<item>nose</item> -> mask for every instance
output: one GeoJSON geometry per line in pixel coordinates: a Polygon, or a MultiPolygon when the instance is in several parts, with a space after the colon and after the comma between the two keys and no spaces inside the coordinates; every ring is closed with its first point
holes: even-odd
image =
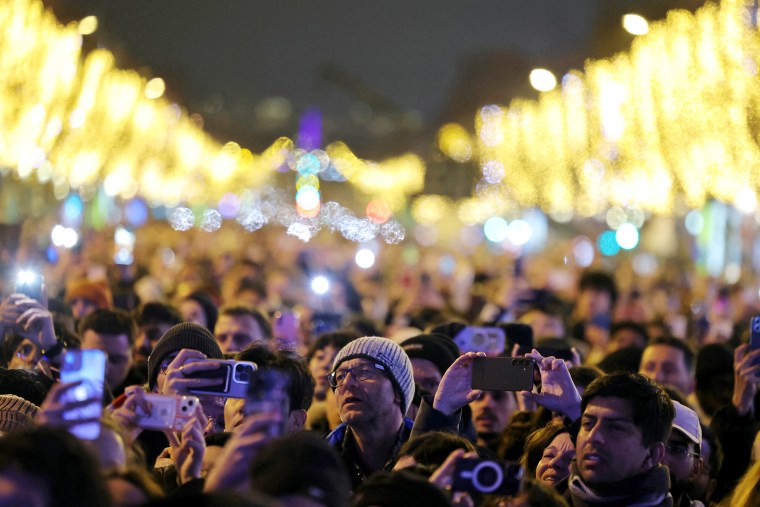
{"type": "Polygon", "coordinates": [[[598,424],[591,428],[587,440],[591,442],[598,443],[604,443],[605,439],[599,425],[598,424]]]}

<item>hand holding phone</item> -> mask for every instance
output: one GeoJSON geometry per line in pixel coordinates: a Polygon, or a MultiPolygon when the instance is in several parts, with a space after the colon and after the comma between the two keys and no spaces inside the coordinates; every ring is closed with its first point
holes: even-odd
{"type": "Polygon", "coordinates": [[[23,294],[41,303],[45,304],[43,295],[44,277],[40,274],[34,271],[28,270],[22,270],[17,273],[17,276],[15,286],[15,292],[19,294],[23,294]]]}
{"type": "Polygon", "coordinates": [[[247,399],[244,408],[245,416],[256,414],[278,414],[280,418],[280,423],[271,427],[270,436],[283,436],[286,432],[286,426],[290,410],[290,399],[289,395],[290,379],[286,372],[274,369],[261,369],[253,372],[249,386],[247,399]]]}
{"type": "Polygon", "coordinates": [[[208,395],[232,398],[247,398],[249,384],[254,373],[257,369],[257,365],[252,362],[229,360],[200,360],[186,363],[178,369],[187,383],[187,392],[198,395],[208,395]]]}
{"type": "Polygon", "coordinates": [[[545,407],[550,410],[558,412],[567,416],[572,420],[577,420],[581,414],[580,407],[581,397],[570,375],[565,361],[552,357],[544,357],[535,349],[525,356],[534,360],[540,371],[541,385],[541,393],[535,393],[528,391],[523,391],[523,395],[528,399],[545,407]]]}

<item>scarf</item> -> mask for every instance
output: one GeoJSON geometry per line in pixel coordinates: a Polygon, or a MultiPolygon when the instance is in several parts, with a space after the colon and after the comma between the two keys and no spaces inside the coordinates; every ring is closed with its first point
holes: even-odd
{"type": "Polygon", "coordinates": [[[581,478],[575,461],[572,462],[571,471],[568,490],[574,507],[673,507],[673,499],[669,492],[669,474],[667,468],[660,465],[644,473],[615,483],[599,485],[592,490],[581,478]]]}

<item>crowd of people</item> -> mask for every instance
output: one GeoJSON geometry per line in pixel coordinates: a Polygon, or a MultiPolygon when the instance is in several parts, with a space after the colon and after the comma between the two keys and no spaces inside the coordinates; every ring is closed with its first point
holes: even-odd
{"type": "Polygon", "coordinates": [[[760,380],[760,348],[750,346],[750,318],[760,309],[740,286],[697,285],[674,275],[641,281],[622,271],[552,269],[555,282],[530,272],[531,259],[520,259],[517,270],[498,261],[488,270],[460,264],[435,270],[418,261],[389,274],[380,267],[357,277],[349,268],[305,251],[276,254],[183,258],[180,265],[150,258],[156,266],[100,268],[86,255],[86,244],[77,258],[46,269],[48,283],[38,295],[6,287],[0,306],[1,356],[0,389],[0,505],[61,506],[218,505],[311,507],[378,506],[760,506],[760,441],[757,405],[760,380]],[[473,386],[473,373],[484,357],[528,358],[535,368],[528,390],[482,390],[473,386]],[[79,350],[105,352],[102,397],[81,394],[83,381],[64,381],[65,360],[79,350]],[[324,273],[333,285],[317,295],[305,281],[324,273]],[[176,400],[169,423],[155,425],[164,400],[176,400]],[[75,429],[86,423],[100,427],[93,438],[84,438],[75,429]],[[497,336],[482,343],[477,335],[497,336]],[[102,406],[94,415],[83,409],[102,406]]]}

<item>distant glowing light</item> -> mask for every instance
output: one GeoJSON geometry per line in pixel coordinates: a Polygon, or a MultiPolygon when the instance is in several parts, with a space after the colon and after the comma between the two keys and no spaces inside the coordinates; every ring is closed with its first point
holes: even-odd
{"type": "Polygon", "coordinates": [[[127,202],[124,209],[124,214],[126,219],[129,224],[135,227],[139,227],[145,224],[149,217],[149,210],[147,205],[143,199],[136,198],[127,202]]]}
{"type": "Polygon", "coordinates": [[[320,193],[316,188],[309,186],[303,186],[296,194],[296,201],[299,207],[307,211],[317,208],[320,204],[320,193]]]}
{"type": "Polygon", "coordinates": [[[221,213],[215,209],[208,209],[204,211],[202,218],[201,229],[207,232],[214,232],[220,229],[223,221],[221,213]]]}
{"type": "Polygon", "coordinates": [[[51,239],[54,245],[57,246],[72,249],[77,243],[79,239],[77,233],[74,229],[60,225],[56,225],[52,230],[51,235],[51,239]]]}
{"type": "Polygon", "coordinates": [[[487,162],[483,165],[482,170],[483,178],[490,184],[495,184],[499,183],[504,179],[505,175],[505,169],[502,163],[498,161],[492,160],[487,162]]]}
{"type": "Polygon", "coordinates": [[[597,244],[602,255],[607,256],[613,256],[618,254],[620,250],[620,246],[616,240],[616,231],[605,231],[598,237],[597,244]]]}
{"type": "Polygon", "coordinates": [[[546,92],[553,90],[557,84],[557,79],[551,71],[541,68],[537,68],[530,72],[529,78],[531,85],[534,88],[539,91],[546,92]]]}
{"type": "Polygon", "coordinates": [[[472,157],[473,153],[473,145],[471,137],[467,130],[457,123],[448,123],[440,128],[438,132],[438,143],[440,151],[445,155],[455,161],[461,163],[469,161],[472,157]]]}
{"type": "Polygon", "coordinates": [[[639,241],[639,231],[633,224],[625,223],[618,228],[615,234],[615,238],[618,245],[625,250],[630,250],[636,247],[639,241]]]}
{"type": "Polygon", "coordinates": [[[169,223],[174,230],[181,231],[186,231],[191,229],[195,222],[195,218],[191,209],[184,207],[177,207],[169,214],[169,223]]]}
{"type": "Polygon", "coordinates": [[[135,244],[136,238],[135,234],[131,231],[123,227],[120,226],[116,228],[114,236],[114,241],[117,245],[122,246],[132,246],[135,244]]]}
{"type": "Polygon", "coordinates": [[[163,79],[159,77],[155,77],[147,82],[144,93],[146,98],[151,99],[157,99],[163,96],[165,92],[165,83],[163,79]]]}
{"type": "Polygon", "coordinates": [[[330,283],[328,279],[324,275],[319,275],[312,279],[311,283],[311,287],[314,292],[319,295],[324,295],[329,291],[330,287],[330,283]]]}
{"type": "Polygon", "coordinates": [[[321,164],[319,158],[315,155],[311,153],[305,153],[300,157],[296,163],[296,170],[302,175],[314,175],[318,174],[321,168],[321,164]]]}
{"type": "Polygon", "coordinates": [[[78,32],[82,35],[89,35],[93,33],[97,30],[98,26],[98,20],[96,16],[91,15],[85,17],[79,21],[77,28],[78,32]]]}
{"type": "Polygon", "coordinates": [[[355,256],[355,261],[358,266],[363,269],[367,269],[371,267],[375,264],[375,254],[370,250],[366,248],[361,248],[363,249],[358,250],[355,256]]]}
{"type": "Polygon", "coordinates": [[[649,31],[649,23],[643,16],[636,14],[625,14],[622,18],[622,27],[628,32],[633,35],[646,35],[649,31]]]}
{"type": "Polygon", "coordinates": [[[579,236],[573,242],[573,254],[576,264],[580,267],[585,268],[590,266],[593,262],[595,255],[594,246],[590,239],[584,236],[579,236]]]}
{"type": "Polygon", "coordinates": [[[737,192],[734,204],[737,209],[744,213],[753,213],[757,207],[757,195],[752,189],[745,187],[737,192]]]}
{"type": "Polygon", "coordinates": [[[533,235],[532,229],[529,223],[524,220],[519,219],[509,223],[507,230],[507,237],[512,244],[519,246],[524,245],[529,242],[533,235]]]}
{"type": "Polygon", "coordinates": [[[649,253],[640,253],[633,257],[632,266],[635,273],[640,276],[650,276],[656,273],[658,266],[658,262],[655,256],[649,253]]]}
{"type": "Polygon", "coordinates": [[[507,222],[501,217],[492,217],[486,221],[483,227],[484,234],[488,240],[494,243],[499,243],[507,239],[509,230],[507,222]]]}
{"type": "Polygon", "coordinates": [[[70,225],[78,225],[81,223],[83,215],[83,202],[79,195],[75,194],[70,194],[64,201],[62,211],[63,223],[70,225]]]}
{"type": "Polygon", "coordinates": [[[382,224],[386,222],[391,218],[392,214],[388,205],[384,200],[376,199],[369,202],[366,208],[366,214],[370,221],[378,224],[382,224]]]}
{"type": "Polygon", "coordinates": [[[224,219],[234,219],[238,215],[240,208],[240,199],[235,193],[226,193],[220,199],[218,205],[218,209],[224,219]]]}
{"type": "Polygon", "coordinates": [[[287,234],[294,236],[304,242],[307,242],[311,240],[312,234],[307,225],[297,222],[290,224],[287,230],[287,234]]]}
{"type": "Polygon", "coordinates": [[[700,210],[692,210],[686,215],[685,220],[685,226],[689,234],[696,236],[700,234],[704,227],[704,219],[700,210]]]}
{"type": "Polygon", "coordinates": [[[731,263],[726,266],[724,274],[725,281],[729,284],[735,284],[740,280],[741,276],[741,266],[736,263],[731,263]]]}
{"type": "Polygon", "coordinates": [[[616,206],[609,209],[606,215],[606,222],[610,229],[616,230],[627,221],[627,215],[624,209],[616,206]]]}

